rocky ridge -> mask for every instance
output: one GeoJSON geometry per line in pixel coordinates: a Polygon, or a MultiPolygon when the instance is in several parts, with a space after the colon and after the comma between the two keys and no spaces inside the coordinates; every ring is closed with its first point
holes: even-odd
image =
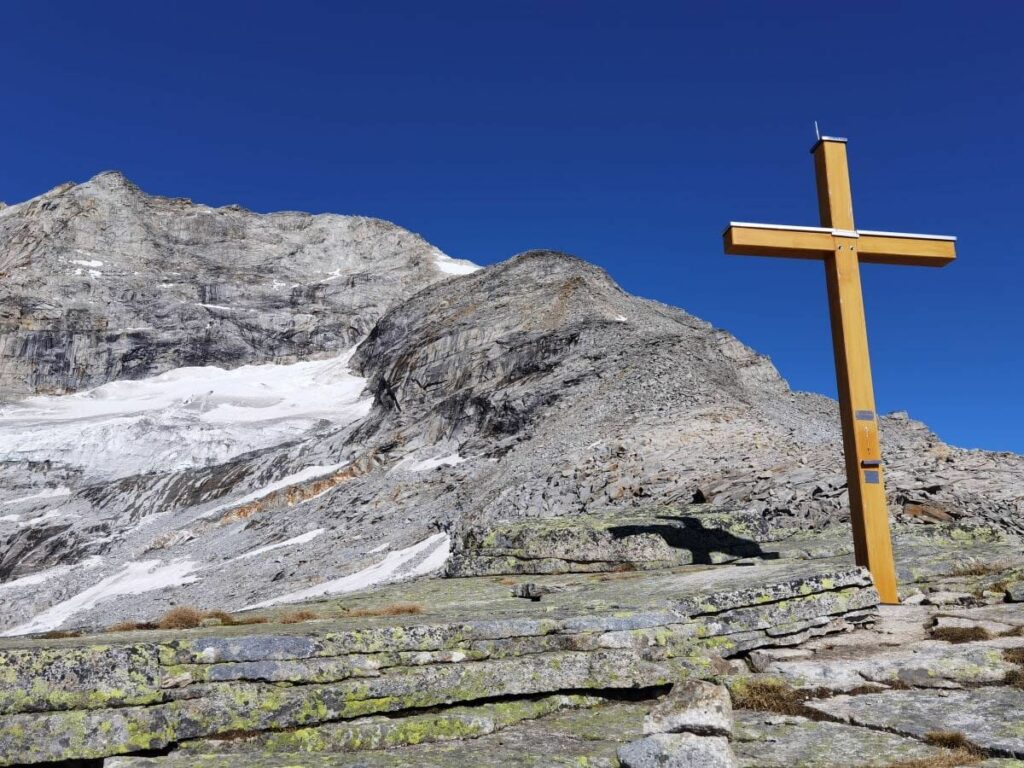
{"type": "Polygon", "coordinates": [[[105,172],[82,184],[64,184],[32,200],[0,209],[0,390],[5,401],[31,394],[74,392],[118,379],[136,379],[187,366],[218,365],[231,368],[248,363],[297,361],[346,350],[365,336],[388,307],[423,286],[446,276],[440,264],[457,273],[472,266],[449,259],[423,239],[387,222],[363,217],[296,213],[255,214],[238,206],[214,208],[183,199],[148,196],[118,172],[105,172]]]}

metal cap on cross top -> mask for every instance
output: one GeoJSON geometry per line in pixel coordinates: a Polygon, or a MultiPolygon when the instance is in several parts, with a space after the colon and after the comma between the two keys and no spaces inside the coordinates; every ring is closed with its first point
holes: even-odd
{"type": "Polygon", "coordinates": [[[847,138],[820,137],[810,150],[814,158],[820,227],[793,226],[732,222],[723,234],[725,254],[751,255],[823,260],[825,267],[856,562],[870,570],[882,603],[895,604],[899,602],[871,372],[859,267],[861,262],[940,267],[954,261],[956,237],[861,230],[855,229],[847,155],[847,138]]]}

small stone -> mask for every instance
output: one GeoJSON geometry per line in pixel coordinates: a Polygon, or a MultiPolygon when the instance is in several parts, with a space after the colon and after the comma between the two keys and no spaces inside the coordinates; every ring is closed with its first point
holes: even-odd
{"type": "Polygon", "coordinates": [[[177,675],[164,677],[161,681],[161,688],[175,688],[187,686],[193,682],[192,674],[185,672],[177,675]]]}
{"type": "Polygon", "coordinates": [[[1024,581],[1019,581],[1008,584],[1006,588],[1006,600],[1009,602],[1024,602],[1024,581]]]}
{"type": "Polygon", "coordinates": [[[813,655],[811,651],[806,649],[782,648],[777,649],[768,648],[764,649],[756,649],[749,654],[749,659],[754,672],[764,672],[772,663],[782,661],[789,661],[809,659],[813,655]]]}
{"type": "Polygon", "coordinates": [[[731,700],[728,690],[723,686],[697,680],[684,683],[677,683],[666,697],[655,705],[645,718],[643,728],[645,734],[686,732],[706,736],[730,736],[732,729],[732,713],[731,700]]]}
{"type": "Polygon", "coordinates": [[[512,588],[511,592],[514,597],[525,598],[534,601],[539,601],[544,594],[548,594],[553,591],[551,588],[540,586],[531,582],[517,584],[512,588]]]}
{"type": "Polygon", "coordinates": [[[920,605],[924,603],[927,597],[921,592],[917,592],[908,596],[900,602],[904,605],[920,605]]]}
{"type": "Polygon", "coordinates": [[[1014,628],[1011,625],[993,621],[981,620],[976,620],[951,616],[939,616],[935,618],[934,627],[936,629],[952,628],[961,629],[982,629],[993,635],[1000,635],[1014,628]]]}
{"type": "Polygon", "coordinates": [[[923,603],[927,605],[941,606],[950,605],[962,605],[967,604],[973,601],[973,595],[968,593],[954,592],[933,592],[926,596],[923,603]]]}
{"type": "Polygon", "coordinates": [[[727,659],[722,657],[712,656],[709,661],[712,674],[716,676],[723,676],[744,675],[749,674],[750,669],[746,662],[742,659],[738,658],[727,659]]]}
{"type": "Polygon", "coordinates": [[[625,744],[618,749],[618,757],[623,768],[736,768],[737,763],[727,739],[723,737],[704,737],[686,733],[657,734],[625,744]]]}

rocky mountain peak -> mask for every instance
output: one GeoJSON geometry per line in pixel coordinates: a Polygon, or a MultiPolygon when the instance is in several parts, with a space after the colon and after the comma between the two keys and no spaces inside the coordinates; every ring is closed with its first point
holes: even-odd
{"type": "Polygon", "coordinates": [[[336,354],[366,335],[380,314],[420,288],[476,266],[451,259],[418,236],[388,222],[362,217],[290,213],[259,215],[238,207],[212,208],[185,200],[147,195],[118,171],[107,171],[80,185],[65,185],[5,211],[0,220],[0,270],[6,273],[0,285],[0,385],[6,398],[42,393],[77,391],[118,379],[153,375],[181,366],[217,365],[227,367],[263,361],[291,362],[315,355],[336,354]]]}
{"type": "Polygon", "coordinates": [[[129,190],[137,192],[142,192],[122,171],[114,169],[98,173],[87,181],[83,183],[75,185],[75,187],[84,190],[88,189],[107,190],[129,190]]]}

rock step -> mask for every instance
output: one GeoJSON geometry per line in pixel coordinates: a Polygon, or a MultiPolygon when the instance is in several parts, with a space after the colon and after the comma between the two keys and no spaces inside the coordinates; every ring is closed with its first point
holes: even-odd
{"type": "MultiPolygon", "coordinates": [[[[564,577],[538,601],[512,597],[513,586],[496,579],[450,579],[395,586],[368,593],[363,601],[382,606],[411,594],[430,609],[423,614],[319,621],[304,625],[259,625],[205,628],[174,633],[147,632],[54,641],[24,639],[4,641],[0,656],[0,702],[0,765],[114,756],[227,734],[312,729],[327,723],[387,714],[399,721],[424,714],[421,710],[512,697],[651,688],[715,673],[717,659],[756,648],[792,645],[806,638],[848,629],[873,618],[878,598],[865,571],[854,567],[789,563],[725,569],[677,569],[636,574],[564,577]]],[[[319,735],[345,741],[348,725],[332,726],[319,735]]]]}
{"type": "Polygon", "coordinates": [[[965,690],[901,690],[855,696],[841,696],[810,702],[808,706],[832,718],[856,725],[884,730],[915,738],[925,738],[929,733],[938,731],[962,734],[974,745],[997,757],[1024,758],[1024,689],[1013,687],[986,687],[965,690]]]}

